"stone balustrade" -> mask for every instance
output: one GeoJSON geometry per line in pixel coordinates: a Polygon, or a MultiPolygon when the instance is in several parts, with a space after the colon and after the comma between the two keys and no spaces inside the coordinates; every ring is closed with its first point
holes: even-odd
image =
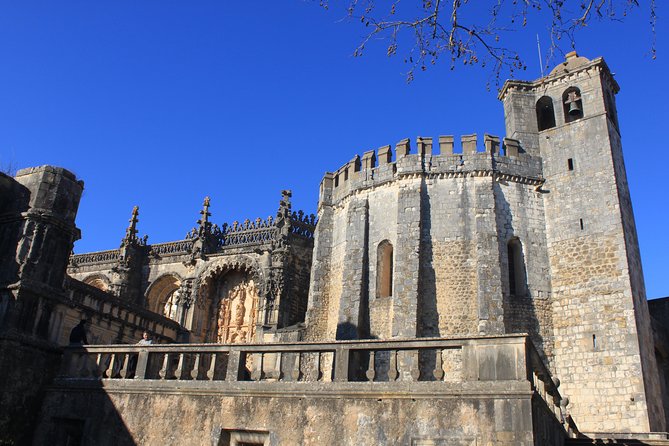
{"type": "Polygon", "coordinates": [[[327,343],[256,344],[228,344],[116,345],[67,347],[60,380],[100,380],[118,385],[150,381],[152,388],[182,386],[188,381],[195,385],[206,385],[210,389],[233,382],[271,383],[275,392],[282,383],[303,384],[306,392],[310,383],[319,383],[320,387],[342,383],[393,385],[421,382],[433,389],[463,386],[470,390],[478,386],[489,390],[494,381],[508,389],[524,389],[534,391],[558,420],[563,421],[560,410],[561,397],[556,385],[528,337],[521,335],[450,339],[430,338],[385,341],[375,340],[342,341],[327,343]]]}
{"type": "Polygon", "coordinates": [[[81,254],[77,254],[71,255],[70,260],[70,266],[75,266],[92,264],[116,262],[119,258],[120,250],[116,249],[117,250],[111,250],[94,252],[81,254]]]}
{"type": "Polygon", "coordinates": [[[65,282],[66,286],[67,302],[80,308],[87,314],[97,314],[101,320],[113,321],[124,326],[127,332],[132,333],[132,337],[136,338],[140,336],[143,330],[148,330],[161,340],[166,341],[177,339],[182,329],[177,322],[139,306],[132,304],[101,290],[76,280],[68,279],[65,282]]]}
{"type": "Polygon", "coordinates": [[[154,255],[160,256],[171,255],[183,255],[188,254],[192,251],[193,241],[187,239],[178,241],[155,244],[150,245],[150,253],[154,255]]]}

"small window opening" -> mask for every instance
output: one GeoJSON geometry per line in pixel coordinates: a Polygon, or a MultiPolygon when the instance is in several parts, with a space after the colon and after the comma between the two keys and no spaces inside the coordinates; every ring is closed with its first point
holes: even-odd
{"type": "Polygon", "coordinates": [[[592,340],[593,350],[597,350],[597,339],[595,334],[592,335],[592,340]]]}
{"type": "Polygon", "coordinates": [[[536,104],[536,110],[538,129],[540,131],[552,128],[556,126],[555,116],[552,98],[547,96],[544,96],[538,100],[536,104]]]}
{"type": "Polygon", "coordinates": [[[583,219],[580,219],[580,229],[583,230],[584,230],[584,223],[583,219]]]}
{"type": "Polygon", "coordinates": [[[269,446],[270,443],[269,432],[257,431],[231,430],[224,429],[221,433],[221,436],[218,442],[218,446],[269,446]]]}
{"type": "Polygon", "coordinates": [[[344,181],[347,181],[349,176],[348,170],[348,166],[344,171],[344,181]]]}
{"type": "Polygon", "coordinates": [[[569,171],[573,171],[574,169],[574,165],[573,160],[574,159],[570,158],[568,160],[568,167],[569,171]]]}
{"type": "Polygon", "coordinates": [[[582,99],[579,88],[571,87],[565,91],[562,98],[565,118],[565,122],[568,123],[580,119],[584,116],[582,99]]]}
{"type": "Polygon", "coordinates": [[[339,185],[339,174],[338,174],[336,175],[335,176],[334,183],[335,187],[338,187],[339,185]]]}
{"type": "Polygon", "coordinates": [[[512,238],[507,245],[508,265],[509,295],[521,296],[526,294],[526,281],[524,259],[523,257],[522,246],[518,238],[512,238]]]}
{"type": "Polygon", "coordinates": [[[393,269],[393,246],[389,241],[385,240],[379,244],[377,251],[377,297],[388,297],[392,295],[393,269]]]}

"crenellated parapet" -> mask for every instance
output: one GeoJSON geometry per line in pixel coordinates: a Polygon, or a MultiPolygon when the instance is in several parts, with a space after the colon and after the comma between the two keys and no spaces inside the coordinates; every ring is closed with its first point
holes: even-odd
{"type": "Polygon", "coordinates": [[[321,183],[319,203],[333,203],[355,191],[375,187],[408,176],[425,176],[429,178],[451,178],[469,176],[487,176],[504,175],[506,180],[539,185],[542,181],[541,158],[527,154],[517,140],[484,134],[482,144],[477,134],[461,135],[459,147],[455,144],[455,137],[450,134],[438,137],[439,154],[433,152],[433,137],[417,137],[414,150],[411,146],[411,141],[407,138],[398,142],[393,149],[390,144],[377,149],[364,152],[362,156],[357,155],[337,170],[326,174],[321,183]]]}

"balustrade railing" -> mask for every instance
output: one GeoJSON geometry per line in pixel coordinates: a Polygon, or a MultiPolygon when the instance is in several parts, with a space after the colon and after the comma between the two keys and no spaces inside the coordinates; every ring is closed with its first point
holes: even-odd
{"type": "Polygon", "coordinates": [[[191,254],[192,248],[194,241],[187,239],[178,241],[150,245],[150,252],[159,256],[168,255],[191,254]]]}
{"type": "Polygon", "coordinates": [[[162,333],[165,339],[176,339],[181,328],[179,323],[154,312],[150,311],[143,307],[135,305],[99,289],[79,281],[67,278],[66,283],[67,295],[71,304],[100,314],[107,318],[122,320],[125,326],[139,331],[149,329],[156,334],[162,333]]]}
{"type": "Polygon", "coordinates": [[[258,218],[254,221],[246,220],[242,223],[235,221],[232,225],[224,224],[218,231],[214,230],[214,235],[219,249],[230,246],[241,246],[251,244],[259,244],[275,240],[278,229],[275,225],[273,218],[271,216],[264,220],[258,218]]]}
{"type": "Polygon", "coordinates": [[[291,233],[298,235],[302,237],[310,239],[314,237],[314,233],[316,224],[316,218],[314,214],[306,215],[301,210],[297,212],[293,212],[290,218],[291,224],[291,233]]]}
{"type": "Polygon", "coordinates": [[[120,250],[110,250],[106,251],[103,251],[81,254],[72,255],[70,258],[70,265],[75,266],[86,264],[104,263],[109,262],[113,262],[118,260],[120,254],[120,250]]]}
{"type": "Polygon", "coordinates": [[[530,386],[556,416],[561,421],[559,404],[561,399],[556,385],[528,337],[523,336],[494,337],[455,339],[424,339],[381,341],[375,340],[318,343],[223,345],[219,344],[123,345],[68,347],[61,378],[84,379],[142,380],[154,380],[152,386],[161,382],[177,381],[290,382],[361,382],[376,383],[411,382],[448,382],[453,383],[507,381],[529,382],[530,386]]]}

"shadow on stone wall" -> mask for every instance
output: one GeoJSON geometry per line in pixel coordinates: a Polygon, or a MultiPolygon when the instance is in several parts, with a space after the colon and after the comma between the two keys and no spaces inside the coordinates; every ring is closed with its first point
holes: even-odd
{"type": "MultiPolygon", "coordinates": [[[[73,385],[60,386],[57,378],[54,384],[46,389],[42,406],[34,431],[33,445],[68,446],[134,446],[140,444],[133,437],[125,423],[117,407],[107,394],[100,379],[91,377],[73,385]]],[[[91,362],[90,364],[78,364],[92,371],[97,366],[91,362]]],[[[151,414],[147,413],[147,423],[151,418],[151,414]]]]}
{"type": "Polygon", "coordinates": [[[504,325],[505,333],[528,333],[538,349],[541,356],[545,359],[544,339],[540,327],[539,317],[535,300],[536,296],[531,296],[528,280],[528,268],[526,262],[526,252],[529,241],[522,238],[516,232],[510,205],[498,183],[494,181],[493,186],[496,199],[496,214],[499,242],[499,263],[501,267],[501,276],[503,299],[504,325]],[[509,242],[514,238],[518,239],[520,252],[516,264],[523,269],[521,276],[523,283],[516,283],[516,289],[523,291],[511,295],[510,288],[510,276],[512,272],[509,264],[515,260],[509,258],[509,242]]]}
{"type": "MultiPolygon", "coordinates": [[[[350,381],[367,381],[366,373],[369,366],[370,355],[368,351],[361,350],[357,351],[353,350],[351,353],[349,359],[349,368],[348,372],[350,381]]],[[[360,331],[358,326],[349,322],[344,322],[337,325],[337,340],[356,340],[361,339],[359,336],[360,331]]],[[[364,339],[375,339],[378,337],[368,335],[364,339]]],[[[375,357],[375,364],[377,360],[375,357]]]]}
{"type": "Polygon", "coordinates": [[[2,267],[0,270],[0,284],[8,284],[15,283],[19,278],[19,265],[17,261],[17,247],[23,232],[23,220],[19,216],[29,209],[30,191],[24,186],[18,183],[12,178],[4,174],[0,173],[0,215],[9,217],[0,227],[0,263],[2,267]]]}
{"type": "MultiPolygon", "coordinates": [[[[421,202],[421,217],[419,262],[420,270],[418,290],[417,323],[416,337],[440,337],[439,320],[439,314],[437,306],[436,275],[433,263],[433,246],[431,238],[432,231],[431,218],[431,204],[425,179],[422,179],[420,196],[421,202]]],[[[431,370],[436,369],[436,356],[433,351],[425,350],[419,352],[419,361],[422,380],[434,380],[431,370]]]]}

